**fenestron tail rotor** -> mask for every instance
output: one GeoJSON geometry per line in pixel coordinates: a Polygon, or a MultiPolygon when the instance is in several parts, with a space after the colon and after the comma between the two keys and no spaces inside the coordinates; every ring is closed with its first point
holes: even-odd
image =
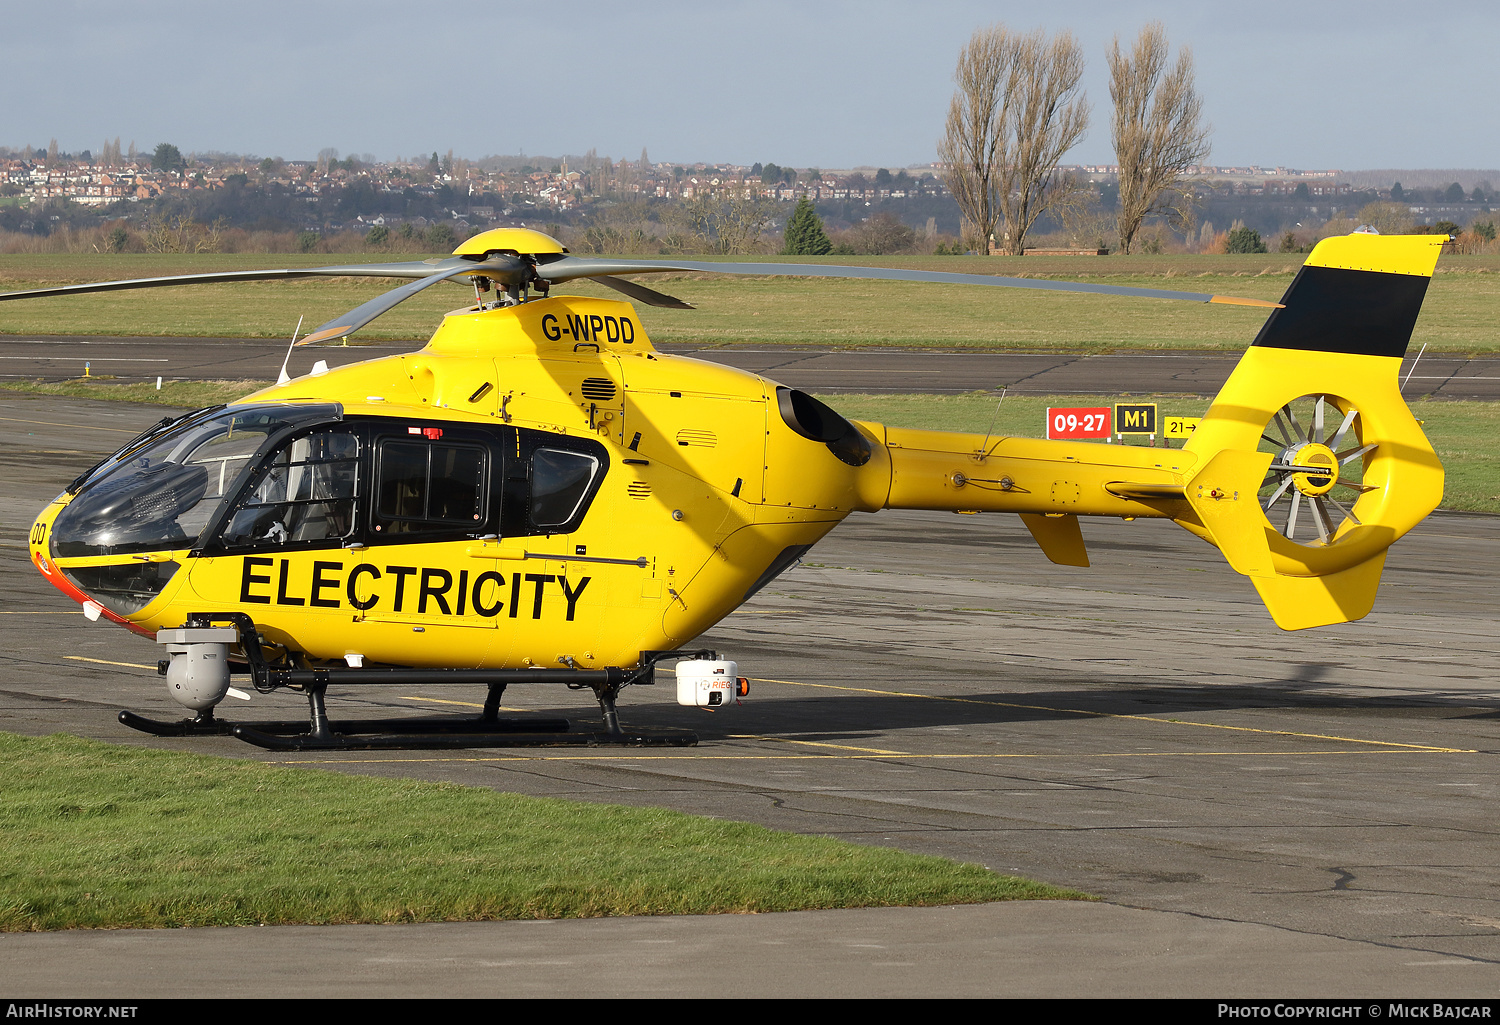
{"type": "Polygon", "coordinates": [[[1377,443],[1363,444],[1359,410],[1347,401],[1329,394],[1311,394],[1288,402],[1275,412],[1261,436],[1261,450],[1274,453],[1258,498],[1272,526],[1287,540],[1304,545],[1328,545],[1346,525],[1359,526],[1362,522],[1354,507],[1363,495],[1380,489],[1363,482],[1363,458],[1377,449],[1377,443]]]}

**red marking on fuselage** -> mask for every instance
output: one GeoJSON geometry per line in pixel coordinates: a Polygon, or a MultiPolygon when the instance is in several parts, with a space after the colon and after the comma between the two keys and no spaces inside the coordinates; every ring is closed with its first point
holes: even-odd
{"type": "Polygon", "coordinates": [[[128,629],[142,636],[155,639],[155,632],[128,620],[99,603],[78,588],[58,569],[47,560],[41,553],[37,552],[33,556],[34,561],[40,571],[54,586],[68,597],[81,605],[87,602],[92,602],[100,607],[102,615],[112,622],[128,629]]]}

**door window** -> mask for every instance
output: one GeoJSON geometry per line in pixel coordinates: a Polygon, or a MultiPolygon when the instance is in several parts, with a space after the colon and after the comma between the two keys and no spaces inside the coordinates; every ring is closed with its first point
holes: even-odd
{"type": "Polygon", "coordinates": [[[249,493],[238,503],[223,534],[223,544],[232,546],[340,540],[353,533],[359,478],[359,437],[345,429],[329,429],[296,438],[278,450],[261,469],[249,493]]]}
{"type": "Polygon", "coordinates": [[[461,530],[475,532],[485,523],[488,471],[487,449],[476,444],[402,440],[384,440],[379,449],[375,531],[385,534],[461,530]]]}

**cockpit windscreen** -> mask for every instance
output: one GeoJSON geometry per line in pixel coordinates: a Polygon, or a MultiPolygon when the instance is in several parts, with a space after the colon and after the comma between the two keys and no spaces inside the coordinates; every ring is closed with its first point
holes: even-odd
{"type": "Polygon", "coordinates": [[[257,462],[256,456],[287,429],[304,423],[338,418],[341,407],[331,404],[229,407],[208,418],[190,420],[158,437],[87,484],[53,523],[52,550],[55,557],[125,554],[193,547],[244,474],[257,462]]]}

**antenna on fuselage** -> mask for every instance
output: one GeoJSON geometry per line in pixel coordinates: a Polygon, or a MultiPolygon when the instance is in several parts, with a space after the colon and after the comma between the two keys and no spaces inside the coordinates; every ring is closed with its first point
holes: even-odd
{"type": "Polygon", "coordinates": [[[300,327],[303,320],[303,316],[299,316],[299,320],[293,334],[291,344],[288,349],[287,353],[280,371],[277,382],[278,386],[288,384],[291,379],[287,369],[292,351],[295,347],[297,338],[300,332],[300,327]]]}
{"type": "Polygon", "coordinates": [[[1398,390],[1399,393],[1404,393],[1404,388],[1411,378],[1421,357],[1425,352],[1428,343],[1425,340],[1418,354],[1414,359],[1412,365],[1409,369],[1398,390]]]}
{"type": "Polygon", "coordinates": [[[990,453],[988,449],[989,440],[998,421],[999,413],[1008,389],[1008,385],[1004,385],[1002,389],[990,427],[986,434],[984,442],[980,448],[981,458],[987,458],[990,453]]]}

